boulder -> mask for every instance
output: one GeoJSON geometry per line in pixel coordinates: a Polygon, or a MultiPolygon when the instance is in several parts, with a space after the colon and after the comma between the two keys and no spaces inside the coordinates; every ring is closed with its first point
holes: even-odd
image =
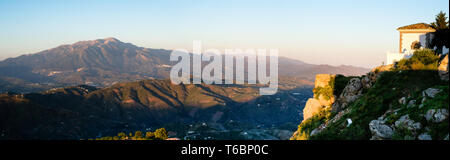
{"type": "Polygon", "coordinates": [[[399,103],[404,105],[405,103],[406,105],[406,97],[403,97],[398,100],[399,103]]]}
{"type": "Polygon", "coordinates": [[[441,92],[442,90],[434,88],[429,88],[425,90],[422,92],[423,97],[427,96],[428,97],[434,98],[437,94],[441,92]]]}
{"type": "Polygon", "coordinates": [[[405,128],[414,133],[418,130],[420,130],[422,126],[419,122],[415,122],[414,120],[410,119],[409,115],[405,115],[401,117],[394,123],[396,128],[405,128]]]}
{"type": "Polygon", "coordinates": [[[317,129],[312,130],[310,134],[310,136],[313,136],[321,132],[321,129],[319,128],[315,128],[317,129]]]}
{"type": "Polygon", "coordinates": [[[430,122],[438,123],[443,121],[448,118],[449,113],[447,109],[431,109],[427,111],[424,117],[425,117],[427,121],[432,121],[430,122]]]}
{"type": "Polygon", "coordinates": [[[408,102],[407,108],[410,108],[415,106],[416,100],[412,100],[408,102]]]}
{"type": "Polygon", "coordinates": [[[369,124],[369,128],[372,134],[372,136],[371,140],[376,140],[391,139],[394,133],[393,129],[389,127],[390,126],[383,124],[386,122],[379,120],[372,120],[369,124]]]}
{"type": "Polygon", "coordinates": [[[423,133],[419,135],[418,138],[420,140],[432,140],[431,136],[427,133],[423,133]]]}

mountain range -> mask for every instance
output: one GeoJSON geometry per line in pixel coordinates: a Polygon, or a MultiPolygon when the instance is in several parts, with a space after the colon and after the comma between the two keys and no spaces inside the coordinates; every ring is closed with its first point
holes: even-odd
{"type": "MultiPolygon", "coordinates": [[[[176,63],[169,61],[171,50],[159,49],[154,49],[139,47],[130,43],[125,43],[115,38],[100,39],[87,41],[82,41],[69,45],[63,45],[33,54],[29,54],[7,59],[0,62],[0,92],[10,91],[19,92],[29,92],[42,91],[57,87],[71,86],[83,84],[103,87],[112,85],[121,82],[129,82],[148,79],[169,79],[170,67],[176,63]]],[[[301,61],[283,57],[279,57],[279,76],[286,76],[300,78],[305,80],[305,85],[309,85],[313,84],[315,75],[321,73],[332,74],[355,75],[361,75],[367,72],[369,69],[350,66],[336,66],[308,64],[301,61]]]]}
{"type": "Polygon", "coordinates": [[[302,111],[307,99],[313,96],[311,91],[315,75],[319,73],[354,75],[364,74],[368,69],[349,66],[334,66],[310,64],[284,57],[279,57],[279,77],[280,85],[277,94],[270,96],[261,96],[257,85],[240,85],[172,84],[168,78],[171,67],[175,62],[169,62],[170,50],[145,48],[122,42],[114,38],[108,38],[89,41],[83,41],[68,45],[64,45],[37,53],[7,59],[0,62],[0,139],[85,139],[114,134],[124,131],[147,130],[164,127],[170,131],[172,137],[183,137],[187,139],[199,139],[215,137],[213,139],[288,139],[296,129],[298,124],[302,119],[302,111]]]}

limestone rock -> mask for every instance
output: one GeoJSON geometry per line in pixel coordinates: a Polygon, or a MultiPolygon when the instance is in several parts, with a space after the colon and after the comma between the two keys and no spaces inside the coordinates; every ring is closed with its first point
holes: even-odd
{"type": "Polygon", "coordinates": [[[372,86],[372,82],[370,78],[368,77],[370,76],[364,76],[361,80],[361,82],[364,88],[367,89],[371,87],[372,86]]]}
{"type": "Polygon", "coordinates": [[[310,136],[313,136],[319,133],[320,133],[321,130],[318,128],[314,129],[312,132],[311,130],[310,136]]]}
{"type": "Polygon", "coordinates": [[[349,82],[348,84],[343,90],[341,94],[337,100],[336,103],[333,104],[332,109],[333,112],[338,112],[346,108],[347,105],[352,102],[359,98],[362,94],[363,86],[360,79],[358,78],[352,78],[349,82]]]}
{"type": "Polygon", "coordinates": [[[436,123],[442,122],[443,121],[448,118],[449,113],[447,109],[430,109],[430,111],[429,109],[425,115],[426,120],[429,121],[436,123]]]}
{"type": "Polygon", "coordinates": [[[325,106],[321,105],[320,101],[316,99],[312,98],[310,98],[306,103],[306,104],[303,111],[303,121],[310,118],[311,117],[316,114],[320,112],[324,107],[325,106]]]}
{"type": "Polygon", "coordinates": [[[400,98],[398,102],[401,104],[406,104],[406,97],[401,97],[403,98],[400,98]]]}
{"type": "Polygon", "coordinates": [[[419,135],[418,138],[420,140],[432,140],[431,136],[427,133],[423,133],[419,135]]]}
{"type": "Polygon", "coordinates": [[[410,108],[415,106],[416,100],[412,100],[408,102],[407,108],[410,108]]]}
{"type": "Polygon", "coordinates": [[[394,133],[393,129],[389,127],[390,126],[384,124],[384,121],[378,120],[372,120],[369,124],[369,128],[372,134],[372,136],[371,140],[376,140],[391,139],[394,133]]]}
{"type": "Polygon", "coordinates": [[[447,54],[442,61],[441,61],[439,66],[438,67],[438,71],[440,72],[438,72],[441,79],[441,80],[445,80],[448,81],[449,79],[449,68],[448,61],[449,59],[448,54],[447,54]]]}
{"type": "Polygon", "coordinates": [[[420,129],[421,129],[422,125],[418,122],[413,121],[415,120],[410,119],[409,115],[405,115],[401,117],[399,118],[401,119],[399,119],[394,123],[396,128],[405,128],[409,130],[414,132],[420,129]]]}
{"type": "Polygon", "coordinates": [[[436,95],[437,94],[441,92],[442,90],[434,88],[429,88],[425,90],[422,92],[423,97],[427,96],[428,97],[434,98],[436,95]]]}

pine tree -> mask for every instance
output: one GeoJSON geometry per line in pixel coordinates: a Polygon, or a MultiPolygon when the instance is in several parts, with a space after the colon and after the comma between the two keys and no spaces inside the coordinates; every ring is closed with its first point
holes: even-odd
{"type": "Polygon", "coordinates": [[[447,29],[449,28],[449,21],[448,23],[446,15],[445,13],[441,11],[437,16],[436,14],[436,22],[431,23],[431,25],[434,29],[438,30],[447,29]]]}
{"type": "Polygon", "coordinates": [[[442,54],[442,47],[450,48],[450,45],[448,40],[449,32],[449,23],[447,20],[446,14],[445,13],[441,11],[437,16],[436,14],[436,22],[431,23],[431,26],[436,30],[433,34],[433,37],[429,45],[429,48],[435,48],[436,46],[436,53],[441,54],[442,54]]]}

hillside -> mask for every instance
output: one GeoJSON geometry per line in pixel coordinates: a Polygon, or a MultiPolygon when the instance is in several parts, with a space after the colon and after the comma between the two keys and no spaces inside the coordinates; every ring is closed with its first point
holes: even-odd
{"type": "Polygon", "coordinates": [[[314,91],[314,98],[308,100],[303,113],[309,113],[299,126],[296,132],[290,139],[297,140],[384,140],[390,139],[399,140],[448,140],[449,127],[448,118],[449,103],[448,62],[448,55],[444,58],[440,58],[429,50],[417,50],[412,58],[402,60],[395,65],[377,67],[363,77],[349,77],[328,75],[329,79],[316,79],[316,85],[314,91]]]}
{"type": "MultiPolygon", "coordinates": [[[[120,132],[130,132],[165,126],[169,131],[179,132],[172,136],[185,137],[188,131],[202,132],[209,137],[213,136],[216,139],[245,139],[239,135],[247,129],[251,129],[258,134],[268,134],[264,128],[275,126],[286,135],[291,134],[297,122],[301,120],[299,116],[301,109],[299,104],[304,104],[306,97],[310,97],[310,88],[305,88],[295,79],[282,80],[283,84],[277,94],[272,96],[259,96],[258,86],[188,84],[190,85],[174,85],[168,80],[147,80],[125,83],[119,83],[109,87],[100,89],[95,87],[84,85],[72,87],[58,88],[38,93],[21,94],[9,93],[0,95],[0,128],[1,134],[0,139],[84,139],[102,136],[115,135],[120,132]]],[[[261,139],[265,137],[258,136],[249,138],[261,139]]],[[[272,135],[271,138],[281,138],[272,135]]]]}

